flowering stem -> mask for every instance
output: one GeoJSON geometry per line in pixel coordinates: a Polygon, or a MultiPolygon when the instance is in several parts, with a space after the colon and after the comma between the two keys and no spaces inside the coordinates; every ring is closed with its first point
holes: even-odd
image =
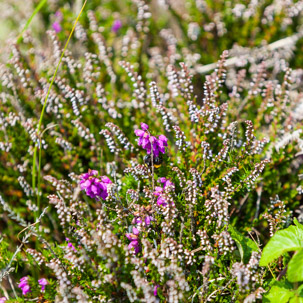
{"type": "Polygon", "coordinates": [[[148,131],[149,135],[149,139],[151,146],[151,160],[152,176],[152,189],[154,193],[154,161],[153,146],[153,142],[151,140],[151,135],[148,131]]]}
{"type": "Polygon", "coordinates": [[[154,161],[153,152],[153,148],[151,151],[151,157],[152,171],[152,189],[154,193],[154,163],[153,159],[154,161]]]}
{"type": "Polygon", "coordinates": [[[192,202],[189,207],[189,211],[190,223],[190,227],[193,241],[195,242],[194,239],[195,239],[194,234],[195,236],[195,221],[193,211],[193,207],[192,202]]]}
{"type": "Polygon", "coordinates": [[[184,224],[184,219],[181,215],[181,226],[180,230],[179,243],[182,244],[183,230],[185,225],[184,224]]]}
{"type": "MultiPolygon", "coordinates": [[[[38,184],[37,201],[37,211],[35,213],[39,212],[40,208],[40,196],[41,192],[40,194],[41,186],[41,179],[40,175],[41,171],[42,153],[42,149],[40,145],[39,151],[38,170],[38,184]]],[[[41,141],[40,139],[40,143],[41,145],[41,141]]]]}
{"type": "Polygon", "coordinates": [[[14,287],[14,283],[13,285],[10,275],[8,275],[8,280],[12,290],[13,290],[13,293],[16,299],[18,299],[18,296],[14,287]]]}
{"type": "MultiPolygon", "coordinates": [[[[259,245],[250,232],[248,232],[248,233],[251,238],[255,243],[257,246],[260,253],[261,254],[262,254],[262,250],[261,250],[259,245]]],[[[274,280],[278,280],[277,279],[272,270],[270,267],[270,265],[267,265],[267,267],[269,270],[271,274],[274,279],[274,280]]]]}
{"type": "Polygon", "coordinates": [[[259,215],[260,206],[262,193],[263,186],[263,182],[262,181],[260,185],[256,190],[258,196],[256,204],[256,210],[254,218],[257,219],[259,215]]]}

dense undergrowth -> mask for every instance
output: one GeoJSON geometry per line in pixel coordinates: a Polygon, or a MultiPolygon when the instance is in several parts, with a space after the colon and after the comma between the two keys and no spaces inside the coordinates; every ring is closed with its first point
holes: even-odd
{"type": "MultiPolygon", "coordinates": [[[[8,39],[1,56],[0,77],[0,179],[0,226],[1,230],[0,259],[1,302],[261,302],[303,302],[302,280],[303,212],[301,204],[303,190],[302,85],[302,23],[303,1],[206,1],[202,0],[156,1],[108,1],[87,1],[60,64],[60,56],[82,5],[81,1],[52,1],[43,5],[32,25],[23,33],[22,39],[8,39]],[[49,91],[49,85],[58,65],[58,72],[49,91]]],[[[13,38],[20,34],[18,1],[9,1],[1,6],[14,8],[5,17],[12,29],[13,38]]],[[[37,3],[29,1],[33,10],[37,3]]]]}

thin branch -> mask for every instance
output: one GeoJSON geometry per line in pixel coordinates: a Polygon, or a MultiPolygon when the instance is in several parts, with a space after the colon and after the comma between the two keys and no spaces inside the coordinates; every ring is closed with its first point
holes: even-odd
{"type": "Polygon", "coordinates": [[[258,218],[259,214],[261,200],[263,185],[263,183],[261,183],[261,184],[257,189],[256,191],[258,196],[256,204],[256,209],[255,216],[254,216],[256,220],[258,218]]]}
{"type": "Polygon", "coordinates": [[[209,301],[214,294],[219,291],[222,291],[228,287],[231,282],[233,282],[234,279],[230,279],[230,281],[223,287],[221,287],[212,292],[206,299],[205,302],[209,301]]]}
{"type": "MultiPolygon", "coordinates": [[[[273,51],[277,49],[282,48],[286,46],[288,47],[295,44],[303,35],[303,33],[298,33],[293,35],[274,42],[266,46],[260,47],[256,47],[248,51],[242,55],[230,58],[226,60],[225,65],[227,67],[235,66],[238,62],[245,60],[249,60],[251,62],[256,60],[257,59],[254,55],[256,52],[260,53],[266,51],[272,52],[273,51]]],[[[216,69],[217,67],[217,63],[211,63],[211,64],[199,66],[195,69],[197,73],[202,74],[207,74],[216,69]]]]}

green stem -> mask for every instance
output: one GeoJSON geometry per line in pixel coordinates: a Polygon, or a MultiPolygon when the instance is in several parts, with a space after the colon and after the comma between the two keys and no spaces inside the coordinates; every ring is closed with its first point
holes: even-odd
{"type": "Polygon", "coordinates": [[[39,155],[39,160],[38,177],[38,183],[37,202],[38,212],[40,209],[40,200],[41,180],[40,175],[41,169],[42,151],[42,147],[40,142],[39,155]]]}
{"type": "Polygon", "coordinates": [[[47,1],[48,0],[41,0],[30,17],[27,21],[18,38],[17,39],[17,44],[19,44],[21,42],[22,38],[24,32],[26,31],[35,15],[36,15],[47,1]]]}
{"type": "MultiPolygon", "coordinates": [[[[46,107],[47,102],[50,92],[51,88],[53,84],[60,65],[66,49],[68,45],[76,26],[85,6],[87,2],[87,0],[85,0],[85,1],[77,17],[70,34],[64,48],[59,61],[56,68],[55,72],[53,76],[46,95],[43,106],[40,116],[38,127],[38,133],[40,132],[44,114],[46,107]]],[[[36,162],[38,145],[36,144],[34,148],[33,160],[32,167],[32,187],[35,192],[36,184],[36,162]]],[[[40,203],[39,198],[40,187],[41,183],[40,182],[41,162],[40,153],[39,157],[38,184],[38,203],[40,203]]],[[[40,142],[40,151],[41,149],[41,144],[42,136],[39,138],[40,142]]]]}

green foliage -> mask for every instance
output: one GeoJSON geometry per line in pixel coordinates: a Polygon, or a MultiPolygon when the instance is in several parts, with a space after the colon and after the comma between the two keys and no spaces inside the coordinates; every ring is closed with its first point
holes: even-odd
{"type": "Polygon", "coordinates": [[[287,280],[283,277],[283,282],[275,281],[271,287],[269,293],[265,295],[264,302],[277,302],[278,300],[282,302],[301,302],[303,299],[303,294],[301,291],[303,288],[302,284],[298,289],[295,283],[293,287],[290,282],[294,283],[302,282],[303,280],[302,268],[303,264],[302,259],[303,255],[302,240],[303,225],[301,224],[295,219],[295,226],[291,226],[286,229],[277,232],[270,240],[264,248],[260,262],[260,266],[265,266],[286,252],[295,251],[295,253],[287,265],[287,280]]]}
{"type": "Polygon", "coordinates": [[[289,286],[288,284],[276,281],[272,286],[268,294],[265,295],[263,301],[264,303],[268,302],[269,303],[279,302],[284,303],[290,302],[290,299],[294,299],[292,298],[295,297],[295,293],[292,288],[290,284],[289,286]]]}
{"type": "Polygon", "coordinates": [[[258,251],[258,247],[256,243],[251,239],[247,237],[245,237],[233,227],[230,224],[228,228],[231,235],[231,236],[236,243],[241,257],[241,261],[247,264],[251,256],[252,251],[258,251]]]}
{"type": "MultiPolygon", "coordinates": [[[[254,302],[262,299],[266,302],[300,302],[302,298],[302,247],[303,243],[302,208],[303,145],[301,108],[302,80],[301,30],[303,13],[299,1],[266,1],[203,1],[198,0],[154,1],[137,0],[115,1],[88,1],[72,36],[71,31],[84,1],[56,1],[43,6],[44,0],[6,7],[6,24],[11,24],[10,37],[18,37],[21,31],[19,24],[27,24],[21,43],[3,42],[10,49],[1,55],[0,78],[0,218],[2,241],[0,245],[1,285],[0,297],[4,295],[12,302],[36,301],[41,302],[177,302],[254,302]],[[144,136],[164,136],[168,139],[162,165],[153,167],[144,161],[147,152],[135,133],[142,121],[150,126],[144,136]],[[96,170],[99,177],[106,176],[113,182],[103,188],[108,194],[106,199],[90,197],[79,184],[89,170],[96,170]],[[29,277],[30,292],[23,296],[18,284],[23,276],[29,277]],[[45,277],[49,283],[44,292],[37,281],[45,277]],[[55,21],[60,23],[61,32],[50,31],[55,21]],[[122,26],[116,31],[112,27],[118,19],[122,26]],[[289,226],[295,216],[299,216],[295,226],[289,226]],[[164,187],[163,178],[174,184],[164,187]],[[36,181],[37,167],[41,167],[38,172],[38,191],[36,181]],[[30,18],[28,23],[22,22],[25,15],[30,18]]],[[[11,1],[4,1],[3,6],[10,5],[11,1]]]]}
{"type": "Polygon", "coordinates": [[[293,303],[299,303],[303,302],[303,285],[302,285],[296,289],[292,288],[291,284],[289,282],[285,281],[286,282],[275,281],[272,285],[272,286],[269,292],[265,295],[264,294],[263,300],[262,302],[266,303],[283,302],[288,303],[286,302],[293,303]]]}
{"type": "Polygon", "coordinates": [[[263,250],[262,255],[260,262],[260,266],[265,266],[272,262],[283,254],[290,251],[297,251],[303,249],[303,230],[302,225],[298,226],[293,226],[293,225],[285,229],[277,232],[270,240],[263,250]]]}
{"type": "Polygon", "coordinates": [[[293,256],[288,265],[287,273],[287,277],[290,282],[298,282],[303,281],[303,266],[302,262],[303,250],[301,249],[293,256]]]}

